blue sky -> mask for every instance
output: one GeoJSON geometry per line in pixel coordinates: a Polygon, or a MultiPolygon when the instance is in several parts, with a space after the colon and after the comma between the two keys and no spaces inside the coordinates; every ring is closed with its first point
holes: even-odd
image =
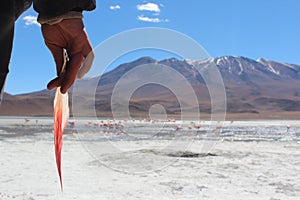
{"type": "MultiPolygon", "coordinates": [[[[205,48],[211,57],[215,57],[227,55],[244,56],[254,59],[263,58],[287,63],[300,64],[300,14],[299,10],[300,0],[174,0],[97,0],[97,10],[84,13],[84,21],[91,42],[94,47],[114,35],[131,29],[147,27],[159,27],[171,29],[182,33],[192,38],[205,48]]],[[[49,51],[44,44],[40,29],[36,21],[37,14],[32,8],[21,16],[16,23],[14,45],[10,67],[10,72],[6,84],[5,91],[11,94],[17,94],[31,92],[45,89],[48,82],[56,75],[53,59],[49,51]]],[[[122,58],[116,64],[136,59],[141,56],[151,55],[158,60],[172,56],[167,53],[145,51],[122,58]]]]}

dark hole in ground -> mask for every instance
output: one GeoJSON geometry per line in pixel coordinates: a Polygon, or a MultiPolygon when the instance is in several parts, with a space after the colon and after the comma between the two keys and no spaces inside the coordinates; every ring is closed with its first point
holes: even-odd
{"type": "Polygon", "coordinates": [[[161,151],[146,149],[148,150],[140,150],[141,152],[146,153],[152,153],[152,154],[165,156],[172,157],[190,158],[206,157],[213,156],[217,156],[217,154],[211,153],[199,153],[187,151],[177,151],[173,152],[161,151]]]}
{"type": "Polygon", "coordinates": [[[167,156],[174,157],[192,158],[203,157],[213,156],[217,156],[216,154],[212,153],[198,153],[190,152],[186,151],[188,152],[180,152],[168,153],[167,156]]]}

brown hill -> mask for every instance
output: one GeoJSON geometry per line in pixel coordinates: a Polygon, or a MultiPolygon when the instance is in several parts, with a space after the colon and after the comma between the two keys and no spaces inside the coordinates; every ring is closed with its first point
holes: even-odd
{"type": "MultiPolygon", "coordinates": [[[[223,79],[227,98],[227,113],[230,118],[297,118],[300,111],[300,66],[261,59],[256,61],[245,57],[224,56],[200,61],[169,59],[158,61],[148,57],[144,57],[132,62],[123,64],[111,71],[101,76],[77,81],[75,92],[70,91],[71,107],[73,102],[77,115],[86,116],[93,115],[94,110],[98,116],[112,117],[112,109],[120,115],[129,107],[130,115],[148,117],[149,110],[155,103],[163,106],[167,114],[173,117],[180,116],[181,112],[190,113],[197,112],[196,108],[200,108],[201,116],[209,117],[211,111],[210,96],[204,78],[199,74],[199,69],[204,69],[212,65],[217,67],[223,79]],[[96,85],[96,90],[91,90],[96,85]]],[[[37,92],[14,96],[6,94],[0,110],[0,115],[21,115],[48,116],[52,115],[53,91],[44,90],[37,92]]]]}

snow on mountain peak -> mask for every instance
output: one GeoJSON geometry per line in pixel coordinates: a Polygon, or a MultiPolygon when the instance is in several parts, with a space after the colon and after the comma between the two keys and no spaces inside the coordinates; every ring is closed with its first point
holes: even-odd
{"type": "Polygon", "coordinates": [[[275,69],[272,64],[274,64],[270,61],[266,60],[262,58],[258,58],[260,59],[257,59],[257,63],[258,62],[262,64],[267,67],[268,70],[273,73],[277,75],[280,75],[280,71],[275,69]]]}
{"type": "Polygon", "coordinates": [[[265,59],[264,58],[260,58],[256,60],[241,56],[221,56],[223,57],[218,57],[201,60],[185,60],[185,62],[193,67],[198,65],[204,68],[211,66],[210,64],[215,64],[222,73],[226,73],[239,76],[243,76],[251,74],[250,76],[257,74],[265,75],[275,77],[298,79],[300,79],[300,66],[292,64],[283,63],[265,59]]]}

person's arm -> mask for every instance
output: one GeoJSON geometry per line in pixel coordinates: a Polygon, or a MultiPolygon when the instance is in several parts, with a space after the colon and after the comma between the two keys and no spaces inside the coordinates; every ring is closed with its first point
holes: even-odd
{"type": "Polygon", "coordinates": [[[32,0],[4,0],[1,2],[0,11],[0,48],[1,46],[0,55],[0,103],[1,103],[3,95],[4,87],[7,75],[9,71],[9,66],[11,55],[13,45],[14,31],[15,22],[20,15],[31,6],[32,2],[32,0]]]}
{"type": "Polygon", "coordinates": [[[14,12],[14,1],[10,0],[5,0],[2,4],[0,8],[0,48],[1,46],[0,55],[0,93],[1,91],[0,98],[0,103],[2,98],[2,97],[6,78],[9,71],[9,65],[11,54],[13,42],[15,17],[14,12]]]}

